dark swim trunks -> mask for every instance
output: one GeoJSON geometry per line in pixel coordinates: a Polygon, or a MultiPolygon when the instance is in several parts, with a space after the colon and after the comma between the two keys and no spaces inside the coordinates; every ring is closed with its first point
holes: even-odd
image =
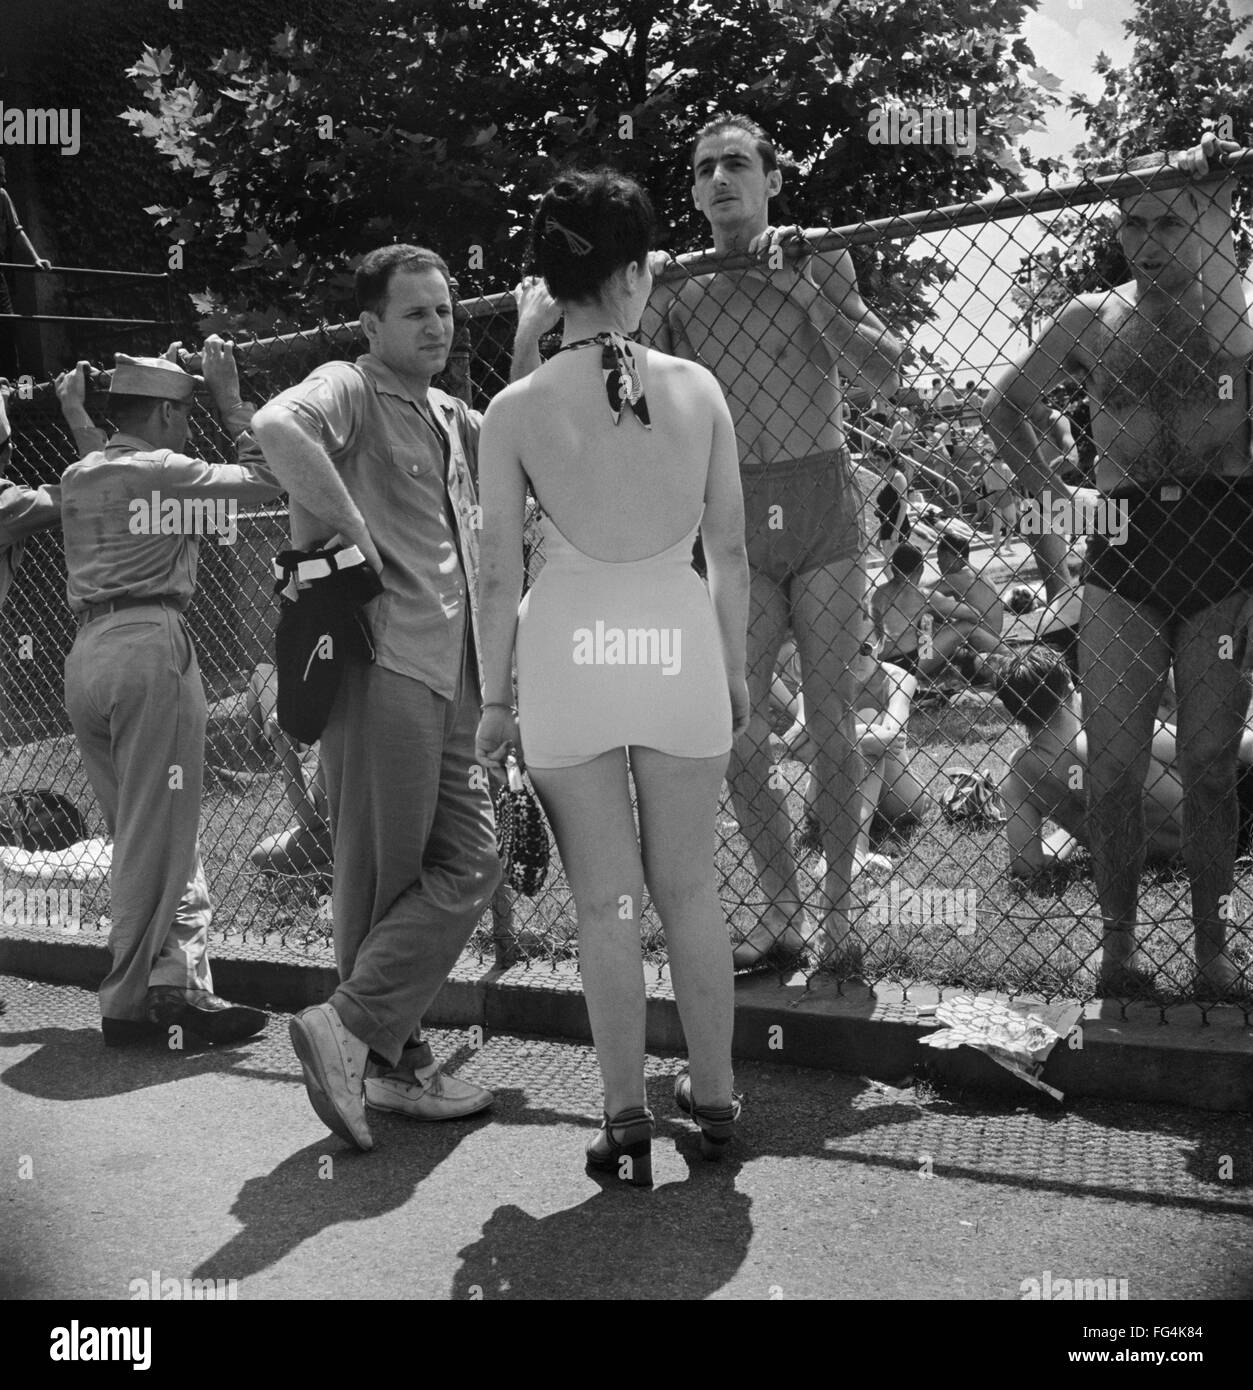
{"type": "Polygon", "coordinates": [[[1192,615],[1238,593],[1253,592],[1253,479],[1210,478],[1188,482],[1158,484],[1152,489],[1118,488],[1105,495],[1128,502],[1128,530],[1125,543],[1117,546],[1104,535],[1093,536],[1088,543],[1086,582],[1132,602],[1160,609],[1166,621],[1192,615]]]}
{"type": "Polygon", "coordinates": [[[1248,853],[1253,836],[1253,768],[1240,766],[1237,771],[1237,792],[1239,815],[1237,850],[1239,854],[1248,853]]]}
{"type": "Polygon", "coordinates": [[[862,498],[853,480],[851,458],[846,448],[816,453],[799,460],[741,469],[748,557],[751,568],[784,585],[796,576],[827,565],[854,560],[866,548],[861,519],[862,498]]]}

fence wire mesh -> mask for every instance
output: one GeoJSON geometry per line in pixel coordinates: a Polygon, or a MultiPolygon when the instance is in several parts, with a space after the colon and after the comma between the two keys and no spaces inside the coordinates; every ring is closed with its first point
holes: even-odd
{"type": "MultiPolygon", "coordinates": [[[[661,276],[639,338],[706,364],[720,380],[737,425],[754,587],[748,651],[754,722],[735,755],[718,821],[718,884],[740,960],[858,979],[1063,995],[1249,1001],[1252,978],[1248,920],[1253,783],[1246,634],[1253,577],[1253,473],[1249,443],[1248,328],[1225,204],[1212,187],[1167,170],[944,209],[809,236],[820,255],[903,237],[944,234],[953,332],[1005,364],[985,383],[912,390],[867,378],[767,267],[748,272],[745,257],[683,256],[661,276]],[[1075,298],[1074,251],[1086,239],[1108,244],[1118,211],[1121,278],[1075,298]],[[849,878],[847,926],[822,910],[839,904],[849,878]],[[1035,339],[1016,353],[1007,341],[1016,324],[1035,339]],[[1006,303],[1011,278],[1024,287],[1019,308],[1006,303]]],[[[314,950],[328,940],[331,859],[315,753],[292,748],[273,722],[271,558],[286,542],[286,513],[278,503],[242,513],[233,545],[201,544],[198,590],[189,617],[211,706],[200,842],[219,935],[314,950]]],[[[32,539],[3,613],[3,787],[50,787],[68,794],[103,832],[63,705],[62,664],[74,638],[57,531],[32,539]]],[[[508,380],[516,309],[508,287],[476,282],[459,274],[460,329],[443,386],[481,410],[508,380]]],[[[533,900],[501,890],[471,944],[502,962],[575,959],[574,903],[555,852],[547,884],[533,900]]],[[[246,398],[262,402],[324,361],[365,351],[354,325],[322,325],[305,333],[238,345],[246,398]]],[[[54,482],[74,456],[49,383],[10,397],[14,482],[54,482]]],[[[189,453],[229,462],[232,447],[210,412],[197,404],[189,453]]],[[[83,886],[83,922],[108,921],[107,882],[83,886]]],[[[650,907],[641,924],[650,960],[666,959],[661,927],[650,907]]],[[[532,520],[526,538],[528,583],[543,569],[543,540],[532,520]]]]}

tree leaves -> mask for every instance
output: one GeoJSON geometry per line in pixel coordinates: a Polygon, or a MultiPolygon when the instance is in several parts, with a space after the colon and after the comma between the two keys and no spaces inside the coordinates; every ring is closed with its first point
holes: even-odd
{"type": "MultiPolygon", "coordinates": [[[[531,0],[523,7],[487,3],[463,26],[461,10],[434,0],[391,0],[363,8],[321,48],[289,26],[255,57],[240,43],[196,71],[211,80],[212,113],[178,98],[193,87],[167,51],[146,53],[130,72],[148,107],[125,116],[140,135],[213,192],[202,235],[223,253],[215,290],[235,309],[311,318],[351,308],[345,268],[377,241],[380,233],[439,246],[459,275],[470,245],[490,246],[484,286],[509,284],[525,263],[530,201],[563,162],[612,163],[645,183],[658,211],[661,244],[676,252],[708,245],[708,227],[691,206],[685,156],[696,129],[718,109],[743,110],[767,122],[788,159],[780,218],[829,226],[1023,186],[1016,139],[1037,125],[1056,84],[1018,36],[1026,0],[853,0],[830,4],[728,0],[673,8],[641,0],[588,10],[581,0],[531,0]],[[874,146],[867,139],[868,112],[892,101],[916,105],[968,105],[979,111],[979,141],[970,159],[942,146],[874,146]]],[[[896,243],[858,257],[899,328],[926,317],[926,298],[948,269],[936,261],[912,275],[905,245],[896,243]]]]}

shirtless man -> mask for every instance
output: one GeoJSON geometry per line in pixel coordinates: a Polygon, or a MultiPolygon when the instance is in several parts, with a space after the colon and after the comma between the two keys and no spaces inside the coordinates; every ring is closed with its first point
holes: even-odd
{"type": "MultiPolygon", "coordinates": [[[[1088,749],[1078,697],[1063,657],[1045,646],[1035,646],[1006,659],[996,658],[987,667],[996,680],[996,692],[1008,713],[1024,727],[1029,740],[1012,754],[1000,789],[1005,808],[1010,875],[1024,879],[1071,858],[1077,847],[1088,843],[1086,779],[1088,749]],[[1055,821],[1060,829],[1045,831],[1045,819],[1055,821]]],[[[1142,794],[1148,858],[1166,862],[1181,852],[1183,791],[1178,768],[1176,729],[1172,724],[1156,719],[1142,794]]],[[[1253,733],[1245,729],[1240,741],[1238,779],[1241,844],[1246,844],[1253,825],[1253,733]]]]}
{"type": "Polygon", "coordinates": [[[848,252],[808,253],[799,228],[771,226],[767,204],[783,186],[776,153],[761,128],[742,116],[718,116],[699,132],[692,152],[693,202],[709,221],[717,253],[752,252],[761,258],[758,268],[696,276],[678,286],[652,339],[660,349],[703,363],[718,377],[731,407],[739,448],[752,588],[748,637],[748,682],[754,715],[732,756],[729,779],[736,815],[749,844],[767,906],[757,927],[735,951],[737,966],[752,965],[768,954],[794,956],[803,944],[803,916],[785,798],[770,752],[769,697],[778,655],[790,625],[800,651],[808,729],[817,746],[818,810],[827,869],[821,888],[822,953],[855,967],[859,951],[848,941],[850,876],[860,814],[854,789],[864,780],[845,684],[855,654],[865,586],[861,508],[842,427],[843,373],[890,397],[900,387],[896,372],[903,350],[861,301],[848,252]]]}
{"type": "Polygon", "coordinates": [[[931,596],[931,608],[936,611],[937,600],[946,597],[973,610],[977,617],[977,624],[966,637],[967,643],[978,651],[991,652],[1001,648],[1000,638],[1004,627],[1005,610],[998,590],[971,567],[969,542],[962,537],[945,532],[938,538],[936,557],[941,578],[931,596]]]}
{"type": "MultiPolygon", "coordinates": [[[[1078,296],[1063,309],[1032,348],[998,378],[986,408],[992,436],[1028,491],[1036,492],[1050,469],[1030,417],[1045,393],[1067,379],[1083,384],[1090,399],[1098,458],[1096,486],[1127,505],[1131,524],[1121,546],[1093,536],[1080,625],[1080,661],[1088,758],[1089,828],[1105,934],[1096,963],[1103,986],[1122,993],[1142,989],[1153,969],[1136,944],[1138,888],[1146,844],[1143,797],[1160,691],[1173,664],[1178,697],[1179,762],[1184,802],[1184,855],[1191,886],[1198,988],[1225,990],[1236,974],[1225,946],[1237,833],[1236,761],[1250,695],[1245,673],[1247,608],[1253,587],[1253,480],[1249,450],[1247,365],[1253,341],[1232,242],[1229,181],[1213,180],[1123,199],[1120,239],[1135,279],[1111,291],[1078,296]]],[[[1208,134],[1200,146],[1173,161],[1192,174],[1205,175],[1221,144],[1208,134]]]]}
{"type": "MultiPolygon", "coordinates": [[[[1003,606],[994,590],[967,570],[971,582],[977,587],[974,601],[937,588],[927,591],[920,586],[925,564],[921,552],[908,543],[897,546],[885,576],[871,594],[869,609],[875,637],[883,643],[883,659],[894,663],[911,673],[934,678],[964,653],[997,651],[1001,645],[998,637],[984,624],[1003,620],[1003,606]],[[940,619],[927,639],[924,619],[940,619]]],[[[950,572],[961,574],[960,549],[949,564],[950,572]]]]}

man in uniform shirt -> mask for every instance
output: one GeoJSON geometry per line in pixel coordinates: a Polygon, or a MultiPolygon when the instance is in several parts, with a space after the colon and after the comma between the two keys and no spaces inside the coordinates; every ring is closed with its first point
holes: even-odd
{"type": "Polygon", "coordinates": [[[306,1010],[291,1025],[312,1106],[330,1129],[365,1151],[374,1146],[363,1104],[424,1120],[457,1118],[489,1107],[492,1093],[444,1073],[421,1036],[421,1022],[499,883],[500,873],[489,792],[473,750],[481,697],[471,610],[478,568],[474,481],[480,416],[430,384],[446,363],[454,332],[448,268],[433,251],[401,244],[370,252],[356,271],[357,300],[370,351],[352,363],[331,361],[257,413],[256,437],[291,498],[292,542],[300,549],[334,534],[359,549],[380,574],[385,591],[366,607],[377,653],[375,663],[349,661],[320,746],[334,837],[333,932],[341,983],[328,1003],[306,1010]]]}
{"type": "MultiPolygon", "coordinates": [[[[167,358],[131,358],[119,353],[109,395],[109,413],[119,429],[106,444],[85,410],[85,363],[57,381],[64,414],[85,457],[65,471],[62,482],[67,590],[79,631],[66,663],[66,702],[87,773],[114,839],[111,875],[111,968],[99,990],[105,1044],[127,1044],[178,1026],[210,1042],[227,1042],[254,1035],[267,1023],[264,1011],[228,1003],[214,994],[206,948],[211,910],[198,844],[207,705],[185,612],[195,588],[200,532],[213,534],[224,509],[273,499],[281,490],[266,474],[244,465],[214,465],[183,455],[196,379],[167,358]]],[[[203,371],[225,428],[238,443],[253,411],[241,402],[232,346],[213,335],[205,342],[203,371]]]]}

